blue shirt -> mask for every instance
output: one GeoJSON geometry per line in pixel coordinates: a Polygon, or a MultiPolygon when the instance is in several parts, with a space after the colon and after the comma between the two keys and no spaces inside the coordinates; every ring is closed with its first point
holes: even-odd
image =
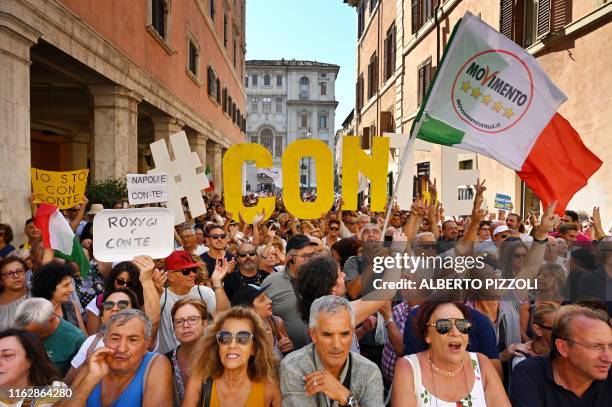
{"type": "MultiPolygon", "coordinates": [[[[489,319],[483,314],[473,309],[467,308],[470,314],[468,318],[473,323],[469,333],[469,340],[467,348],[467,352],[478,352],[486,356],[490,359],[499,359],[499,355],[495,332],[489,319]]],[[[404,355],[408,355],[418,353],[427,349],[425,342],[416,336],[413,326],[419,308],[418,306],[413,308],[405,322],[403,342],[404,344],[404,355]]]]}

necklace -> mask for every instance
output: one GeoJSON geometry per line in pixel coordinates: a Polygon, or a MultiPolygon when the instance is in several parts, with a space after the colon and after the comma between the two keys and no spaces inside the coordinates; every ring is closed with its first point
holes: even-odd
{"type": "MultiPolygon", "coordinates": [[[[436,403],[436,407],[438,407],[438,399],[436,387],[435,382],[434,367],[441,372],[447,372],[434,366],[430,356],[430,352],[427,352],[431,370],[432,370],[432,375],[433,393],[432,393],[435,398],[436,403]]],[[[467,393],[468,391],[468,396],[466,397],[470,397],[470,395],[467,380],[467,375],[464,369],[464,374],[465,386],[467,393]]],[[[460,369],[463,370],[463,360],[462,358],[460,369]]],[[[456,375],[458,373],[456,373],[452,376],[456,375]]]]}
{"type": "Polygon", "coordinates": [[[461,360],[461,362],[460,366],[456,369],[452,371],[447,371],[437,367],[432,361],[429,352],[428,355],[428,360],[429,360],[432,371],[439,375],[447,377],[453,377],[459,374],[464,368],[463,360],[461,360]]]}

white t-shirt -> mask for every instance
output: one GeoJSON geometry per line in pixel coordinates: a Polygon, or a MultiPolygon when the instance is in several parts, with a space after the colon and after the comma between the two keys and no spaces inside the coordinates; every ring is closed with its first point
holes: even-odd
{"type": "MultiPolygon", "coordinates": [[[[71,366],[75,368],[79,368],[86,360],[87,356],[87,352],[93,342],[96,338],[96,334],[90,336],[84,341],[76,355],[73,358],[71,362],[71,366]]],[[[103,338],[100,338],[92,351],[92,352],[104,346],[104,342],[103,338]]]]}
{"type": "Polygon", "coordinates": [[[90,312],[96,316],[99,316],[99,309],[97,305],[97,300],[98,296],[97,295],[87,304],[86,309],[86,310],[90,312]]]}
{"type": "Polygon", "coordinates": [[[173,292],[170,288],[165,288],[160,299],[161,317],[158,335],[159,343],[158,352],[164,354],[176,348],[179,344],[175,337],[173,323],[172,325],[171,311],[174,304],[179,300],[185,297],[190,296],[194,298],[203,300],[207,306],[209,314],[214,315],[216,307],[216,300],[214,291],[209,287],[201,285],[195,285],[188,294],[179,296],[173,292]]]}
{"type": "MultiPolygon", "coordinates": [[[[195,253],[196,255],[200,256],[205,253],[209,251],[209,248],[206,246],[202,245],[198,245],[196,248],[195,253]]],[[[185,249],[181,246],[179,246],[175,249],[178,250],[183,250],[185,249]]]]}

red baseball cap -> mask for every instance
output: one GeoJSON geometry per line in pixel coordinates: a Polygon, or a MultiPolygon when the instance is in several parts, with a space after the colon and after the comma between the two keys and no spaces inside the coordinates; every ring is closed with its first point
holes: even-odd
{"type": "Polygon", "coordinates": [[[174,271],[192,268],[200,266],[194,261],[190,253],[184,250],[178,250],[180,251],[175,251],[169,256],[165,260],[166,270],[170,271],[174,271]]]}

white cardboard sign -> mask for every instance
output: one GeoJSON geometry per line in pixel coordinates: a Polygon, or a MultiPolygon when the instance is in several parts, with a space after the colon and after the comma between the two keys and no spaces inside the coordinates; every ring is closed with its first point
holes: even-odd
{"type": "Polygon", "coordinates": [[[130,205],[164,202],[168,200],[167,186],[168,182],[168,177],[167,173],[157,173],[155,174],[127,174],[127,179],[128,199],[130,205]]]}
{"type": "Polygon", "coordinates": [[[138,255],[148,255],[155,259],[164,258],[171,254],[174,248],[173,242],[174,236],[174,213],[168,208],[138,208],[136,209],[106,209],[97,214],[94,218],[93,227],[94,231],[93,248],[94,257],[99,261],[108,262],[113,262],[131,260],[138,255]]]}

